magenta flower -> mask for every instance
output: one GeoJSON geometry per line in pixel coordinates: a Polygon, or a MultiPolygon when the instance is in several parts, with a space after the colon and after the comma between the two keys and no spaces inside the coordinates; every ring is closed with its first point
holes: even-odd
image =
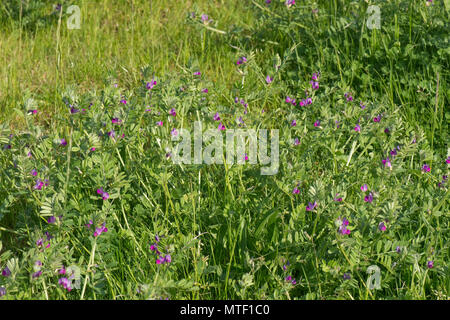
{"type": "Polygon", "coordinates": [[[37,176],[37,172],[34,168],[31,172],[31,173],[33,176],[37,176]]]}
{"type": "Polygon", "coordinates": [[[317,81],[318,81],[318,79],[320,75],[320,74],[318,71],[317,73],[313,73],[312,76],[312,80],[317,81]]]}
{"type": "Polygon", "coordinates": [[[431,168],[426,164],[425,163],[422,167],[422,171],[425,172],[430,172],[431,168]]]}
{"type": "Polygon", "coordinates": [[[38,110],[34,109],[30,110],[28,110],[28,113],[31,114],[37,114],[38,110]]]}
{"type": "Polygon", "coordinates": [[[320,121],[318,120],[314,123],[314,127],[319,127],[320,125],[320,121]]]}
{"type": "Polygon", "coordinates": [[[434,261],[428,261],[427,263],[427,267],[430,269],[434,267],[434,261]]]}
{"type": "Polygon", "coordinates": [[[446,163],[449,164],[450,164],[450,156],[446,159],[446,163]]]}
{"type": "Polygon", "coordinates": [[[198,72],[194,72],[193,75],[196,76],[200,76],[201,74],[201,72],[197,71],[198,72]]]}
{"type": "Polygon", "coordinates": [[[203,93],[208,93],[208,89],[206,88],[205,88],[201,90],[203,93]]]}
{"type": "Polygon", "coordinates": [[[303,107],[304,106],[307,104],[307,101],[304,99],[299,102],[299,106],[303,107]]]}
{"type": "Polygon", "coordinates": [[[296,187],[295,187],[292,192],[294,194],[299,194],[300,192],[300,190],[296,187]]]}
{"type": "Polygon", "coordinates": [[[293,121],[292,119],[291,126],[296,126],[297,124],[295,118],[293,121]]]}
{"type": "Polygon", "coordinates": [[[127,101],[124,99],[123,99],[119,101],[121,102],[119,103],[126,104],[127,104],[127,101]]]}
{"type": "Polygon", "coordinates": [[[121,120],[117,118],[114,118],[111,120],[112,124],[121,124],[122,120],[121,120]]]}
{"type": "Polygon", "coordinates": [[[383,232],[386,230],[386,224],[385,226],[384,222],[380,222],[379,226],[378,224],[378,229],[383,232]]]}
{"type": "Polygon", "coordinates": [[[174,137],[178,135],[178,132],[174,127],[171,131],[171,135],[174,137]]]}
{"type": "Polygon", "coordinates": [[[219,132],[220,131],[224,131],[226,129],[224,125],[221,123],[220,123],[218,127],[219,132]]]}
{"type": "Polygon", "coordinates": [[[268,84],[272,83],[273,79],[273,78],[268,75],[267,74],[266,80],[267,84],[268,84]]]}
{"type": "Polygon", "coordinates": [[[333,200],[337,202],[342,202],[343,198],[342,197],[338,197],[339,195],[339,193],[337,193],[333,200]]]}
{"type": "Polygon", "coordinates": [[[67,144],[66,140],[64,138],[62,139],[61,139],[60,143],[62,146],[66,146],[67,144]]]}
{"type": "Polygon", "coordinates": [[[367,184],[365,184],[361,186],[361,190],[364,192],[365,192],[369,189],[368,188],[367,184]]]}
{"type": "Polygon", "coordinates": [[[364,201],[367,202],[372,203],[373,201],[373,194],[371,192],[366,196],[364,197],[364,201]]]}
{"type": "Polygon", "coordinates": [[[109,198],[109,194],[102,189],[104,188],[99,188],[101,189],[97,189],[97,193],[102,196],[103,201],[104,200],[107,200],[109,198]]]}
{"type": "Polygon", "coordinates": [[[217,111],[213,118],[215,122],[216,121],[220,121],[221,118],[220,117],[218,112],[217,111]]]}
{"type": "Polygon", "coordinates": [[[308,206],[306,207],[306,211],[313,211],[317,206],[316,200],[314,203],[309,202],[308,206]]]}
{"type": "Polygon", "coordinates": [[[366,107],[361,101],[360,104],[361,109],[363,109],[363,111],[366,107]]]}
{"type": "Polygon", "coordinates": [[[296,146],[300,144],[300,140],[296,137],[294,140],[294,146],[296,146]]]}
{"type": "Polygon", "coordinates": [[[295,99],[291,98],[292,97],[287,96],[285,100],[286,103],[290,103],[295,102],[295,99]]]}
{"type": "Polygon", "coordinates": [[[360,132],[361,130],[361,128],[359,124],[356,124],[355,128],[353,129],[357,132],[360,132]]]}
{"type": "Polygon", "coordinates": [[[155,123],[159,126],[163,126],[163,121],[160,121],[155,123]]]}
{"type": "Polygon", "coordinates": [[[373,118],[374,123],[375,122],[380,122],[381,118],[381,115],[379,115],[373,118]]]}

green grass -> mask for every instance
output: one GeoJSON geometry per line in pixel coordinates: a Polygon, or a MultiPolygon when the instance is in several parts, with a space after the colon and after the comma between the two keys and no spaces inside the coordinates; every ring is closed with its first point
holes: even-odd
{"type": "Polygon", "coordinates": [[[367,3],[360,1],[300,1],[289,10],[278,0],[266,6],[263,1],[78,1],[81,12],[81,30],[70,30],[66,28],[68,2],[64,2],[61,16],[47,1],[13,1],[0,6],[0,269],[9,268],[11,275],[0,280],[7,293],[1,299],[440,299],[449,299],[449,211],[448,165],[449,76],[448,13],[442,1],[426,7],[425,1],[372,1],[381,7],[382,29],[367,30],[367,3]],[[201,120],[204,128],[217,130],[216,111],[227,128],[238,128],[237,118],[242,117],[247,128],[280,130],[280,169],[275,176],[262,176],[259,165],[175,165],[167,155],[172,127],[193,130],[193,121],[201,120]],[[79,285],[69,293],[58,282],[62,265],[79,269],[79,285]],[[171,263],[159,265],[151,248],[156,235],[162,236],[157,248],[172,257],[171,263]],[[380,289],[368,288],[368,268],[377,265],[381,276],[380,289]],[[286,103],[286,95],[302,101],[307,89],[313,104],[301,107],[286,103]],[[349,222],[350,235],[339,234],[339,220],[345,217],[349,222]],[[320,71],[319,90],[311,90],[311,73],[320,71]],[[105,223],[108,231],[94,238],[94,229],[105,223]],[[391,169],[381,162],[395,149],[391,169]],[[48,179],[48,186],[35,190],[36,179],[48,179]],[[233,103],[236,96],[248,102],[248,114],[240,103],[233,103]],[[200,23],[203,12],[214,20],[208,25],[200,23]],[[106,201],[95,191],[103,187],[110,197],[106,201]],[[151,91],[144,85],[154,77],[158,82],[151,91]],[[305,209],[309,201],[319,204],[312,212],[305,209]],[[86,110],[72,115],[67,105],[86,110]],[[242,65],[235,65],[238,58],[244,56],[249,60],[242,65]],[[268,74],[275,79],[269,86],[264,79],[268,74]],[[49,216],[56,216],[56,224],[46,223],[49,216]],[[112,124],[113,117],[123,120],[121,125],[112,124]],[[289,275],[296,279],[295,285],[284,279],[289,275]],[[372,191],[373,203],[363,200],[372,191]],[[355,100],[346,101],[345,93],[351,93],[355,100]],[[386,231],[379,231],[380,222],[386,223],[386,231]],[[424,163],[431,167],[430,173],[422,170],[424,163]],[[175,107],[177,117],[167,114],[175,107]],[[107,134],[115,129],[115,140],[107,134]],[[47,242],[45,232],[54,237],[47,242]],[[41,269],[39,278],[31,275],[41,269]],[[358,122],[362,131],[353,130],[358,122]],[[364,183],[370,190],[360,191],[364,183]],[[380,123],[372,121],[381,114],[380,123]],[[26,112],[37,108],[36,115],[26,112]]]}

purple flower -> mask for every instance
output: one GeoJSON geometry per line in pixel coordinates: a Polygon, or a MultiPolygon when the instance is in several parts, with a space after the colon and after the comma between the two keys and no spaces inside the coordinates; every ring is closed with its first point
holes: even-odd
{"type": "Polygon", "coordinates": [[[292,119],[291,126],[296,126],[297,124],[295,118],[293,121],[292,119]]]}
{"type": "Polygon", "coordinates": [[[296,146],[300,144],[300,140],[296,137],[294,140],[294,146],[296,146]]]}
{"type": "Polygon", "coordinates": [[[310,81],[310,83],[312,87],[313,90],[315,90],[319,89],[319,82],[314,81],[310,81]]]}
{"type": "Polygon", "coordinates": [[[295,4],[295,0],[286,0],[285,4],[288,8],[295,4]]]}
{"type": "Polygon", "coordinates": [[[71,285],[71,281],[65,277],[63,277],[58,280],[58,284],[62,285],[62,286],[70,292],[72,290],[71,285]]]}
{"type": "Polygon", "coordinates": [[[223,122],[221,122],[218,127],[219,132],[220,131],[224,131],[226,129],[224,125],[221,123],[223,122]]]}
{"type": "Polygon", "coordinates": [[[349,222],[346,218],[343,218],[341,224],[339,228],[339,232],[344,235],[348,235],[352,232],[347,228],[346,227],[348,226],[349,222]]]}
{"type": "Polygon", "coordinates": [[[268,84],[272,83],[273,79],[273,78],[268,75],[267,74],[266,80],[267,84],[268,84]]]}
{"type": "Polygon", "coordinates": [[[56,222],[56,218],[53,216],[51,216],[47,218],[47,223],[52,224],[56,222]]]}
{"type": "Polygon", "coordinates": [[[422,167],[422,171],[425,172],[430,172],[431,168],[426,164],[425,163],[422,167]]]}
{"type": "Polygon", "coordinates": [[[360,104],[361,109],[363,109],[363,111],[366,107],[361,101],[360,104]]]}
{"type": "Polygon", "coordinates": [[[70,112],[71,114],[75,114],[79,112],[80,110],[72,106],[71,105],[70,112]]]}
{"type": "Polygon", "coordinates": [[[353,98],[350,93],[345,93],[344,96],[346,97],[347,101],[348,102],[353,101],[353,98]]]}
{"type": "Polygon", "coordinates": [[[6,266],[2,271],[2,276],[7,277],[8,277],[12,274],[11,273],[10,269],[6,266]]]}
{"type": "Polygon", "coordinates": [[[124,99],[123,99],[119,101],[121,102],[119,103],[126,104],[127,104],[127,101],[124,99]]]}
{"type": "Polygon", "coordinates": [[[38,278],[41,274],[42,276],[42,271],[40,270],[38,271],[37,271],[32,274],[32,278],[38,278]]]}
{"type": "Polygon", "coordinates": [[[375,122],[380,122],[381,118],[381,115],[379,115],[373,118],[374,123],[375,122]]]}
{"type": "Polygon", "coordinates": [[[320,125],[320,121],[318,120],[314,123],[314,127],[319,127],[320,125]]]}
{"type": "Polygon", "coordinates": [[[286,103],[291,103],[296,100],[292,98],[291,99],[288,95],[285,100],[286,103]]]}
{"type": "Polygon", "coordinates": [[[31,172],[31,173],[33,176],[37,176],[37,172],[34,168],[31,172]]]}
{"type": "Polygon", "coordinates": [[[396,247],[396,252],[399,253],[401,252],[401,247],[399,246],[396,247]]]}
{"type": "Polygon", "coordinates": [[[104,200],[107,200],[109,198],[109,194],[102,189],[104,188],[99,188],[98,190],[97,188],[97,193],[102,196],[103,201],[104,200]]]}
{"type": "Polygon", "coordinates": [[[213,118],[215,122],[216,121],[220,121],[221,118],[220,117],[218,112],[216,112],[213,118]]]}
{"type": "Polygon", "coordinates": [[[67,144],[66,140],[64,138],[62,139],[61,139],[60,143],[62,146],[66,146],[67,144]]]}
{"type": "Polygon", "coordinates": [[[378,229],[383,232],[386,230],[386,224],[385,226],[384,222],[380,222],[379,226],[378,224],[378,229]]]}
{"type": "Polygon", "coordinates": [[[58,271],[58,274],[66,274],[66,270],[63,264],[62,268],[58,271]]]}
{"type": "Polygon", "coordinates": [[[446,158],[446,163],[449,164],[450,164],[450,156],[448,156],[447,160],[446,158]]]}
{"type": "Polygon", "coordinates": [[[149,90],[153,89],[153,88],[157,83],[153,78],[151,81],[146,83],[146,88],[149,90]]]}
{"type": "Polygon", "coordinates": [[[317,81],[318,81],[318,79],[320,75],[320,74],[318,71],[317,73],[313,73],[312,76],[312,80],[317,81]]]}
{"type": "Polygon", "coordinates": [[[122,120],[121,120],[117,118],[114,118],[111,120],[112,124],[121,124],[122,120]]]}
{"type": "Polygon", "coordinates": [[[194,72],[193,75],[196,76],[200,76],[201,74],[201,72],[197,71],[198,72],[194,72]]]}
{"type": "Polygon", "coordinates": [[[43,239],[41,238],[36,241],[36,245],[39,247],[42,247],[43,243],[43,239]]]}
{"type": "Polygon", "coordinates": [[[343,275],[343,279],[346,280],[352,279],[351,278],[351,277],[350,273],[344,273],[343,275]]]}
{"type": "Polygon", "coordinates": [[[38,180],[37,178],[36,183],[34,187],[35,190],[42,190],[43,185],[44,187],[44,182],[42,182],[39,178],[38,180]]]}
{"type": "Polygon", "coordinates": [[[361,128],[359,124],[356,124],[355,128],[353,129],[357,132],[360,132],[361,128]]]}
{"type": "Polygon", "coordinates": [[[159,126],[163,126],[163,121],[160,121],[155,123],[159,126]]]}
{"type": "Polygon", "coordinates": [[[369,189],[368,188],[367,184],[365,184],[361,186],[361,190],[364,192],[365,192],[369,189]]]}
{"type": "Polygon", "coordinates": [[[391,162],[389,158],[389,157],[385,159],[382,159],[382,162],[385,167],[389,167],[390,168],[392,167],[391,162]]]}
{"type": "Polygon", "coordinates": [[[372,203],[373,200],[373,196],[371,192],[366,196],[364,197],[364,201],[367,202],[372,203]]]}
{"type": "Polygon", "coordinates": [[[94,233],[94,237],[96,237],[102,234],[103,233],[105,233],[109,230],[106,227],[106,223],[103,223],[100,227],[96,228],[96,229],[94,233]]]}
{"type": "Polygon", "coordinates": [[[306,207],[306,211],[312,211],[316,208],[317,204],[316,201],[313,203],[309,202],[308,206],[306,207]]]}
{"type": "Polygon", "coordinates": [[[38,110],[34,109],[32,110],[28,110],[28,113],[31,114],[37,114],[38,110]]]}
{"type": "Polygon", "coordinates": [[[5,294],[6,296],[6,289],[4,287],[0,287],[0,297],[4,296],[5,294]]]}
{"type": "Polygon", "coordinates": [[[337,202],[342,202],[343,198],[342,200],[342,197],[339,197],[338,199],[339,194],[338,192],[333,200],[337,202]]]}
{"type": "Polygon", "coordinates": [[[202,13],[201,19],[204,24],[208,24],[209,22],[210,21],[211,21],[208,16],[209,15],[203,14],[202,13]]]}
{"type": "Polygon", "coordinates": [[[171,131],[171,135],[174,137],[178,135],[178,132],[174,127],[171,131]]]}
{"type": "Polygon", "coordinates": [[[427,263],[427,267],[430,269],[434,267],[434,261],[428,261],[427,263]]]}
{"type": "Polygon", "coordinates": [[[240,57],[237,61],[236,64],[239,65],[240,65],[247,62],[247,61],[246,57],[242,56],[244,57],[240,57]]]}
{"type": "Polygon", "coordinates": [[[294,188],[292,193],[295,194],[299,194],[300,192],[300,190],[296,187],[294,188]]]}
{"type": "Polygon", "coordinates": [[[201,90],[203,93],[208,93],[208,89],[206,88],[205,88],[201,90]]]}

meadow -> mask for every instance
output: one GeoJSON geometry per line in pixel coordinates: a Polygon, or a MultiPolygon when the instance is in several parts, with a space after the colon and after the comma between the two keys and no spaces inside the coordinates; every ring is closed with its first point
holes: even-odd
{"type": "Polygon", "coordinates": [[[445,0],[385,0],[363,1],[339,0],[240,0],[104,0],[50,1],[12,0],[0,4],[0,299],[164,299],[199,299],[374,300],[395,299],[446,300],[450,299],[449,190],[449,120],[450,2],[445,0]],[[174,163],[174,138],[182,128],[193,132],[195,122],[202,122],[202,130],[223,133],[229,129],[278,131],[277,173],[261,175],[262,163],[243,159],[237,163],[174,163]]]}

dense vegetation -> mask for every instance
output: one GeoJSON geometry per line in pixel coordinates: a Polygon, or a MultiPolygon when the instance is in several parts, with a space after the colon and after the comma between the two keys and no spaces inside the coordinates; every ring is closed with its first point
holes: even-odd
{"type": "Polygon", "coordinates": [[[449,96],[449,4],[444,1],[335,1],[231,1],[146,1],[142,0],[62,1],[58,7],[49,1],[11,1],[0,4],[0,245],[0,299],[448,299],[450,294],[449,259],[449,153],[448,148],[449,96]],[[204,129],[279,129],[279,169],[276,175],[260,175],[261,164],[173,164],[173,138],[182,127],[193,132],[193,121],[201,121],[204,129]],[[75,11],[66,12],[75,3],[80,9],[80,30],[66,27],[75,11]],[[367,27],[374,17],[369,5],[380,7],[380,29],[367,27]]]}

